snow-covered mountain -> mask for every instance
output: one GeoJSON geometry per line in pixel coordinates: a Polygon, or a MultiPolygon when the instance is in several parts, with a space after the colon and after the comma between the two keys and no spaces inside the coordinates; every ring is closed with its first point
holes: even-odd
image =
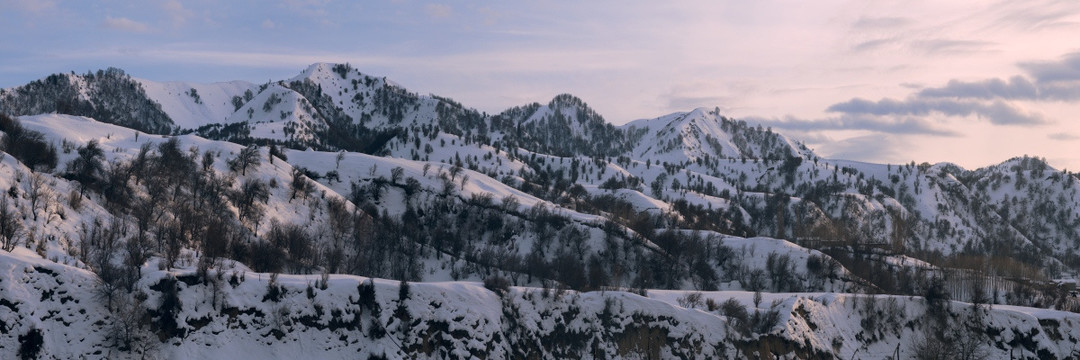
{"type": "MultiPolygon", "coordinates": [[[[1079,311],[1080,304],[1066,287],[1047,279],[1075,278],[1080,268],[1080,179],[1037,158],[1019,157],[985,169],[967,170],[951,164],[871,164],[822,158],[799,142],[767,129],[704,108],[613,126],[572,94],[487,115],[443,96],[415,94],[387,79],[363,74],[346,64],[314,64],[293,78],[259,85],[238,81],[209,84],[161,83],[133,78],[116,69],[81,75],[60,74],[0,92],[0,121],[5,155],[0,160],[0,235],[10,269],[0,280],[0,301],[26,306],[0,307],[0,343],[8,350],[32,329],[48,329],[39,315],[56,306],[34,292],[69,291],[98,316],[78,316],[92,332],[120,319],[102,317],[101,297],[122,297],[147,311],[141,328],[156,334],[153,350],[182,357],[202,357],[202,346],[229,347],[205,333],[235,335],[237,355],[272,337],[303,343],[304,333],[317,333],[326,356],[359,349],[373,356],[494,357],[642,357],[687,354],[726,357],[757,351],[820,357],[885,357],[900,348],[915,351],[914,333],[963,332],[955,319],[977,313],[992,325],[971,332],[995,358],[1016,351],[1032,356],[1070,357],[1075,338],[1051,334],[1076,332],[1076,319],[1062,312],[1016,308],[969,311],[967,303],[936,302],[943,299],[1079,311]],[[282,276],[287,302],[251,300],[269,286],[269,273],[346,274],[375,277],[381,302],[389,309],[398,280],[413,281],[426,300],[445,295],[458,301],[410,301],[411,326],[402,331],[400,314],[365,315],[364,325],[340,322],[351,310],[359,320],[365,306],[337,295],[299,294],[302,283],[327,278],[282,276]],[[182,312],[162,316],[162,282],[193,276],[176,284],[182,312]],[[720,302],[735,297],[745,307],[756,291],[774,292],[741,316],[735,303],[725,310],[720,302]],[[217,286],[229,273],[257,280],[253,286],[217,286]],[[868,314],[884,311],[877,306],[895,307],[906,320],[882,320],[868,314]],[[871,333],[865,322],[895,321],[894,330],[871,333]],[[469,300],[483,303],[481,315],[458,316],[469,300]],[[67,277],[62,285],[43,278],[41,265],[67,277]],[[666,336],[665,346],[635,348],[627,340],[658,341],[666,336]],[[611,319],[600,317],[612,301],[624,303],[611,319]],[[12,281],[16,273],[33,278],[34,290],[12,281]],[[911,323],[923,313],[954,320],[911,323]],[[536,301],[549,288],[569,297],[536,301]],[[502,299],[477,284],[480,280],[497,293],[510,286],[502,299]],[[732,332],[741,322],[765,325],[732,332]],[[879,298],[837,294],[896,294],[879,298]],[[760,318],[775,309],[777,323],[760,318]],[[589,315],[553,317],[554,311],[589,315]],[[254,321],[245,314],[278,319],[254,321]]],[[[76,351],[134,354],[132,348],[104,335],[76,351]]],[[[360,278],[328,274],[333,294],[355,290],[360,278]]],[[[55,335],[45,345],[68,341],[71,335],[55,335]]],[[[957,344],[970,338],[929,336],[957,344]]],[[[278,345],[283,354],[299,350],[291,345],[278,345]]]]}
{"type": "Polygon", "coordinates": [[[54,74],[42,79],[12,89],[0,89],[0,112],[10,115],[27,115],[47,113],[59,113],[107,119],[112,123],[143,131],[158,133],[168,132],[175,127],[168,114],[164,113],[160,104],[149,98],[143,86],[120,69],[110,68],[95,73],[89,72],[83,75],[69,74],[54,74]]]}
{"type": "Polygon", "coordinates": [[[649,140],[638,142],[632,152],[634,158],[658,161],[675,161],[681,163],[693,163],[701,159],[706,162],[716,159],[733,158],[737,159],[748,158],[755,159],[759,158],[782,159],[812,156],[812,152],[803,145],[781,135],[757,128],[753,128],[747,123],[723,117],[718,110],[709,111],[703,108],[699,108],[687,113],[676,113],[653,119],[645,119],[632,122],[621,127],[632,132],[638,128],[647,132],[641,138],[649,140]]]}

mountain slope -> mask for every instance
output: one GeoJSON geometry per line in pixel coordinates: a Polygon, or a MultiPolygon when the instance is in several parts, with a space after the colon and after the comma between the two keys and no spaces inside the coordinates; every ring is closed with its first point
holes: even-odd
{"type": "MultiPolygon", "coordinates": [[[[822,239],[861,243],[934,260],[995,252],[1056,276],[1076,272],[1077,254],[1065,246],[1078,240],[1074,225],[1080,218],[1075,190],[1068,190],[1077,177],[1049,169],[1039,171],[1040,181],[1027,180],[1031,171],[1021,171],[1022,181],[998,167],[969,171],[954,166],[876,165],[821,159],[803,146],[779,134],[701,109],[613,127],[573,95],[560,95],[545,105],[534,103],[489,116],[442,97],[417,95],[386,79],[363,74],[348,65],[318,63],[290,79],[257,86],[242,82],[209,84],[161,83],[130,79],[118,69],[81,76],[56,74],[43,81],[5,91],[6,106],[17,112],[50,111],[51,97],[109,105],[89,106],[81,113],[113,114],[122,112],[97,83],[129,83],[131,99],[115,103],[154,103],[167,116],[149,116],[164,121],[140,123],[135,128],[179,127],[179,132],[241,143],[274,144],[296,149],[343,150],[442,163],[479,172],[553,203],[567,203],[575,184],[593,196],[604,194],[593,190],[627,188],[641,195],[620,195],[624,200],[643,199],[635,211],[657,208],[675,212],[679,226],[745,236],[759,235],[816,243],[822,239]],[[1014,190],[983,186],[978,177],[991,177],[994,184],[1009,180],[1014,190]],[[1044,202],[1019,201],[1028,190],[1044,202]],[[26,93],[34,89],[41,94],[28,103],[26,93]],[[1039,256],[1047,251],[1054,255],[1050,260],[1039,256]],[[648,205],[656,199],[669,205],[648,205]],[[1044,179],[1062,187],[1046,186],[1044,179]]],[[[133,121],[129,117],[105,116],[120,124],[133,121]]]]}
{"type": "Polygon", "coordinates": [[[744,122],[725,118],[716,111],[710,111],[700,108],[687,113],[676,113],[654,119],[634,121],[620,127],[633,133],[636,128],[647,132],[643,138],[651,140],[638,142],[633,151],[633,157],[637,159],[649,159],[655,162],[665,161],[672,162],[695,162],[701,159],[710,163],[710,159],[739,158],[757,159],[761,158],[782,159],[812,155],[811,151],[804,146],[771,131],[762,131],[761,127],[754,129],[744,122]],[[677,151],[681,154],[665,155],[677,151]]]}
{"type": "Polygon", "coordinates": [[[224,357],[239,358],[347,357],[516,358],[638,358],[782,356],[829,358],[916,356],[939,325],[954,332],[977,323],[991,332],[973,352],[989,358],[1027,357],[1056,358],[1075,357],[1080,314],[1004,306],[976,308],[956,301],[941,309],[911,297],[851,295],[830,293],[765,294],[759,303],[748,292],[704,292],[651,291],[645,296],[617,291],[580,293],[516,287],[492,291],[476,283],[405,283],[349,276],[316,276],[260,274],[228,262],[202,276],[192,268],[161,271],[148,264],[134,294],[117,296],[111,307],[100,300],[93,273],[47,261],[24,249],[0,255],[0,354],[7,359],[31,347],[54,357],[142,358],[147,357],[185,358],[224,357]],[[934,311],[952,314],[943,325],[934,324],[934,311]],[[36,333],[42,337],[38,346],[26,340],[36,333]]]}
{"type": "Polygon", "coordinates": [[[119,69],[111,68],[84,75],[66,74],[55,74],[19,87],[0,90],[0,113],[11,115],[33,115],[45,113],[58,113],[92,117],[108,122],[151,133],[167,133],[173,129],[174,124],[158,103],[148,98],[140,83],[119,69]]]}
{"type": "Polygon", "coordinates": [[[208,84],[201,84],[182,82],[157,82],[141,79],[135,79],[145,91],[147,98],[161,105],[162,111],[166,113],[177,127],[183,129],[192,129],[211,123],[230,123],[229,119],[238,111],[243,104],[252,100],[253,92],[259,89],[256,85],[242,81],[236,81],[208,84]]]}
{"type": "MultiPolygon", "coordinates": [[[[772,344],[791,354],[847,357],[868,352],[883,356],[899,347],[913,349],[923,332],[972,333],[999,350],[1023,347],[1026,355],[1069,356],[1073,339],[1050,334],[1074,325],[1060,312],[994,306],[990,328],[963,330],[947,320],[979,313],[946,299],[1077,311],[1080,303],[1067,287],[1047,279],[1076,277],[1080,260],[1080,178],[1026,156],[983,169],[967,170],[951,164],[873,164],[821,158],[801,144],[775,132],[701,108],[613,127],[581,100],[568,94],[490,115],[437,95],[418,95],[389,80],[362,74],[346,64],[314,64],[290,79],[258,85],[241,82],[198,84],[138,81],[117,70],[80,76],[63,74],[0,93],[0,110],[46,111],[0,122],[3,131],[0,188],[9,190],[0,205],[0,241],[15,263],[48,261],[73,267],[70,282],[90,284],[104,295],[142,302],[150,319],[161,319],[162,279],[181,277],[182,304],[202,303],[152,330],[165,339],[179,339],[166,352],[200,356],[207,329],[237,335],[237,353],[269,338],[302,342],[304,333],[362,332],[361,338],[319,340],[328,352],[361,348],[392,357],[432,353],[435,342],[458,353],[515,357],[517,349],[551,357],[584,357],[581,345],[615,358],[648,350],[626,346],[624,336],[650,338],[654,331],[681,339],[657,351],[670,357],[690,349],[733,357],[772,344]],[[350,276],[330,276],[345,285],[330,300],[298,288],[312,277],[282,275],[287,302],[248,300],[276,291],[262,279],[272,273],[357,275],[385,279],[449,283],[416,285],[424,293],[452,294],[485,304],[491,314],[445,322],[461,305],[414,304],[424,320],[389,342],[376,334],[404,323],[403,314],[379,314],[379,326],[350,324],[339,315],[295,310],[309,303],[333,304],[342,312],[357,303],[339,299],[361,281],[350,276]],[[734,336],[730,328],[748,324],[734,308],[717,310],[728,296],[748,305],[756,291],[778,304],[753,304],[759,315],[780,307],[787,334],[766,326],[734,336]],[[237,311],[219,309],[221,288],[206,276],[212,268],[259,277],[254,290],[237,284],[225,298],[237,311]],[[616,300],[636,304],[610,318],[557,316],[554,311],[579,314],[582,297],[601,315],[610,289],[616,300]],[[232,319],[260,313],[280,322],[245,322],[255,332],[234,332],[232,319]],[[47,148],[56,147],[56,166],[26,157],[30,145],[47,148]],[[467,281],[482,281],[495,288],[510,286],[511,304],[467,281]],[[704,306],[687,296],[700,290],[716,302],[706,311],[675,309],[704,306]],[[65,99],[78,99],[82,111],[105,119],[66,115],[65,99]],[[574,296],[533,302],[540,288],[574,296]],[[876,318],[880,305],[908,320],[876,318]],[[678,324],[694,323],[717,332],[698,333],[678,324]],[[888,321],[894,330],[871,332],[876,321],[888,321]],[[433,343],[402,346],[399,340],[425,338],[433,343]],[[161,125],[170,136],[135,131],[161,125]],[[824,293],[897,294],[878,298],[824,293]],[[209,291],[210,309],[197,297],[209,291]],[[511,313],[536,321],[524,326],[511,313]],[[642,300],[622,291],[652,295],[642,300]],[[122,94],[102,92],[123,85],[122,94]]],[[[46,292],[63,284],[43,284],[17,293],[46,292]]],[[[132,348],[94,340],[101,351],[132,348]]],[[[389,280],[379,282],[380,293],[398,291],[389,280]]],[[[21,314],[19,335],[27,334],[30,318],[21,314]]],[[[36,294],[6,299],[30,304],[36,294]]]]}

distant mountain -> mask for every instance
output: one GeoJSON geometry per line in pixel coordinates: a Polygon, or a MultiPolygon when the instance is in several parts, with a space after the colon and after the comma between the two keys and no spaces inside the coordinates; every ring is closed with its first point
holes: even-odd
{"type": "Polygon", "coordinates": [[[173,129],[173,122],[162,109],[160,104],[149,98],[139,82],[115,67],[83,75],[67,74],[55,74],[19,87],[0,90],[0,113],[11,115],[32,115],[46,113],[57,113],[93,117],[112,123],[151,133],[167,133],[173,129]]]}
{"type": "Polygon", "coordinates": [[[294,149],[343,150],[425,161],[440,161],[481,171],[480,163],[492,163],[484,170],[498,180],[510,174],[526,186],[559,187],[536,196],[555,201],[574,184],[636,188],[666,203],[681,199],[713,209],[718,221],[735,224],[721,228],[744,235],[760,234],[794,240],[802,238],[837,238],[878,244],[889,243],[921,258],[995,252],[1053,273],[1075,272],[1080,260],[1067,244],[1078,244],[1075,176],[1053,170],[1037,159],[1014,160],[995,167],[970,171],[951,166],[878,165],[821,159],[804,145],[771,131],[702,108],[613,127],[579,98],[561,94],[546,104],[535,103],[488,115],[441,96],[420,96],[387,79],[365,75],[346,64],[317,63],[290,79],[258,85],[238,81],[211,84],[161,83],[135,79],[116,69],[83,75],[60,74],[0,92],[0,110],[17,115],[54,112],[78,115],[154,133],[187,133],[245,144],[273,144],[294,149]],[[462,158],[461,150],[433,152],[437,149],[461,148],[460,142],[479,145],[481,152],[462,158]],[[618,170],[604,173],[605,162],[614,162],[618,170]],[[496,163],[516,163],[513,174],[496,163]],[[557,165],[545,162],[547,155],[562,159],[557,165]],[[1020,201],[1031,195],[1047,201],[1020,201]]]}
{"type": "MultiPolygon", "coordinates": [[[[0,92],[0,111],[17,117],[0,119],[1,142],[0,189],[8,189],[0,208],[0,242],[17,249],[9,263],[54,262],[92,271],[103,294],[115,296],[162,291],[157,284],[173,267],[202,274],[225,267],[226,258],[259,273],[348,274],[404,281],[487,281],[489,287],[516,286],[582,291],[615,290],[665,294],[645,307],[666,307],[695,290],[748,302],[754,292],[813,292],[824,301],[802,304],[797,296],[771,295],[783,304],[753,306],[760,310],[783,308],[783,314],[821,319],[839,308],[824,302],[857,297],[822,295],[826,292],[920,295],[929,303],[949,299],[1080,311],[1080,301],[1052,279],[1075,279],[1080,271],[1080,179],[1037,158],[1019,157],[988,168],[969,170],[950,164],[873,164],[822,158],[806,146],[777,132],[703,108],[613,126],[579,98],[567,94],[490,115],[438,95],[418,95],[387,79],[363,74],[347,64],[319,64],[292,78],[258,85],[240,81],[209,84],[141,81],[115,69],[84,75],[60,74],[0,92]],[[147,263],[162,267],[153,280],[145,278],[147,263]],[[43,159],[34,149],[53,149],[56,159],[43,159]]],[[[801,322],[799,333],[785,335],[786,353],[823,352],[846,358],[857,349],[897,345],[916,328],[871,336],[846,327],[833,339],[801,322]]],[[[763,325],[710,352],[731,355],[767,343],[773,327],[763,325]]],[[[1027,353],[1063,354],[1067,341],[1060,339],[1026,347],[1027,353]]],[[[191,313],[184,332],[224,320],[191,313]]],[[[903,301],[902,308],[944,314],[940,309],[903,301]]],[[[287,326],[256,325],[280,340],[287,326]]],[[[533,353],[558,357],[579,352],[555,352],[549,343],[533,353]]],[[[157,334],[163,339],[184,338],[178,327],[157,334]]],[[[163,320],[161,309],[143,303],[150,317],[163,320]]],[[[397,314],[379,319],[380,326],[405,321],[397,314]]],[[[998,333],[990,338],[1002,344],[1020,340],[998,333]]],[[[735,326],[737,314],[725,313],[726,325],[735,326]]],[[[281,316],[282,321],[294,323],[315,320],[281,316]]],[[[420,354],[418,348],[401,348],[397,354],[420,354]]],[[[486,340],[488,331],[462,330],[486,340]]],[[[0,301],[27,303],[28,299],[3,297],[0,301]]],[[[436,311],[442,305],[424,304],[424,311],[436,311]]],[[[474,293],[477,285],[451,292],[474,293]]],[[[608,338],[591,343],[614,346],[608,338]]],[[[513,290],[523,298],[533,290],[513,290]]],[[[620,310],[624,322],[635,316],[620,310]]],[[[702,308],[721,312],[715,303],[702,308]]]]}
{"type": "Polygon", "coordinates": [[[812,152],[802,144],[766,129],[722,116],[718,110],[710,111],[700,108],[687,113],[677,113],[653,119],[634,121],[621,127],[633,131],[639,129],[647,132],[642,138],[650,140],[637,142],[632,154],[636,158],[650,159],[658,161],[676,160],[683,163],[702,161],[711,163],[715,160],[728,158],[769,159],[779,160],[812,156],[812,152]]]}

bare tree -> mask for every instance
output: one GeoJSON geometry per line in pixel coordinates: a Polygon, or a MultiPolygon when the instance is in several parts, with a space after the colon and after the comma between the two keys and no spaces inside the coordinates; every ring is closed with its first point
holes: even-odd
{"type": "Polygon", "coordinates": [[[332,235],[335,239],[339,239],[343,240],[352,229],[353,222],[352,215],[348,208],[347,202],[343,199],[338,197],[330,197],[327,201],[328,218],[332,235]]]}
{"type": "Polygon", "coordinates": [[[85,146],[78,148],[78,156],[68,164],[68,172],[70,177],[80,183],[80,195],[84,194],[86,188],[96,183],[100,173],[104,172],[104,151],[99,145],[96,139],[91,139],[85,146]]]}
{"type": "Polygon", "coordinates": [[[81,249],[81,259],[97,277],[98,282],[97,295],[106,302],[107,306],[112,310],[115,297],[119,290],[124,287],[125,278],[121,267],[114,265],[113,260],[114,255],[120,244],[120,238],[122,233],[126,232],[126,226],[120,218],[114,218],[110,224],[105,224],[99,219],[95,218],[88,226],[84,223],[81,233],[80,245],[81,249]]]}
{"type": "Polygon", "coordinates": [[[115,307],[119,311],[112,311],[112,323],[107,333],[114,347],[121,351],[129,351],[133,354],[137,353],[145,357],[147,352],[154,352],[156,338],[143,321],[146,314],[145,305],[140,297],[133,293],[116,297],[115,307]]]}
{"type": "Polygon", "coordinates": [[[456,180],[456,176],[464,169],[459,165],[455,165],[450,169],[451,181],[456,180]]]}
{"type": "Polygon", "coordinates": [[[101,193],[103,194],[110,209],[122,212],[131,206],[131,201],[133,190],[129,184],[129,179],[132,177],[132,173],[130,164],[119,160],[109,162],[103,173],[103,177],[101,187],[101,193]]]}
{"type": "Polygon", "coordinates": [[[258,225],[264,214],[263,206],[259,203],[265,203],[269,198],[269,190],[266,184],[258,179],[248,179],[243,182],[239,191],[233,192],[231,197],[239,212],[238,216],[240,221],[247,223],[252,226],[253,230],[257,231],[258,225]]]}
{"type": "Polygon", "coordinates": [[[399,166],[394,168],[391,171],[391,182],[395,184],[399,183],[403,176],[404,170],[402,167],[399,166]]]}
{"type": "Polygon", "coordinates": [[[296,264],[302,267],[310,267],[317,263],[317,255],[312,236],[306,231],[303,226],[296,224],[282,224],[272,220],[270,230],[266,237],[269,242],[274,246],[287,252],[289,258],[296,264]]]}
{"type": "Polygon", "coordinates": [[[301,198],[306,198],[308,194],[312,191],[314,187],[310,182],[305,174],[298,168],[294,168],[292,175],[292,181],[290,186],[291,192],[290,201],[300,195],[301,198]]]}
{"type": "Polygon", "coordinates": [[[981,360],[989,357],[989,352],[985,345],[985,336],[980,329],[973,328],[953,321],[947,317],[937,321],[931,320],[924,325],[923,333],[909,345],[910,358],[919,359],[944,359],[981,360]]]}
{"type": "Polygon", "coordinates": [[[344,261],[345,255],[344,251],[345,241],[354,226],[352,213],[348,210],[346,200],[336,197],[332,197],[327,200],[327,209],[331,242],[324,247],[324,257],[326,260],[326,265],[331,272],[337,272],[344,261]]]}
{"type": "Polygon", "coordinates": [[[124,275],[124,283],[125,289],[129,292],[133,291],[134,285],[141,276],[141,268],[149,257],[148,244],[148,240],[143,233],[128,239],[125,244],[124,253],[124,264],[126,265],[124,275]]]}
{"type": "Polygon", "coordinates": [[[31,177],[29,182],[30,188],[28,192],[31,208],[32,217],[35,222],[38,220],[38,209],[40,208],[43,212],[47,212],[47,204],[52,198],[52,193],[47,186],[48,179],[40,173],[34,173],[31,177]]]}
{"type": "Polygon", "coordinates": [[[233,171],[240,171],[242,176],[246,175],[246,169],[249,167],[258,167],[261,163],[261,162],[257,145],[251,145],[239,151],[241,152],[233,159],[228,161],[229,168],[233,171]]]}
{"type": "Polygon", "coordinates": [[[10,252],[15,248],[22,225],[17,218],[16,214],[9,206],[7,196],[0,196],[0,246],[4,250],[10,252]]]}

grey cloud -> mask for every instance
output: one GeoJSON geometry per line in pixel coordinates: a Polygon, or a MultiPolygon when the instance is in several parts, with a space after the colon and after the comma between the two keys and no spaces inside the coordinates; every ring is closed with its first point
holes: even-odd
{"type": "Polygon", "coordinates": [[[1014,76],[1007,81],[997,78],[974,82],[964,82],[956,80],[950,80],[946,86],[938,88],[926,88],[916,94],[920,97],[937,98],[946,98],[950,97],[963,98],[992,99],[996,98],[1015,99],[1035,99],[1039,97],[1039,92],[1035,84],[1021,76],[1014,76]]]}
{"type": "Polygon", "coordinates": [[[856,44],[852,46],[852,50],[861,52],[862,51],[868,51],[873,50],[893,43],[897,41],[892,38],[886,38],[884,39],[878,39],[861,42],[856,44]]]}
{"type": "Polygon", "coordinates": [[[901,27],[912,22],[910,19],[899,17],[862,17],[852,24],[852,27],[858,30],[875,29],[892,28],[901,27]]]}
{"type": "Polygon", "coordinates": [[[822,132],[816,131],[807,131],[785,128],[783,130],[785,136],[801,141],[806,144],[822,144],[834,142],[834,138],[822,132]]]}
{"type": "Polygon", "coordinates": [[[1068,82],[1034,83],[1022,76],[1014,76],[1007,81],[999,78],[970,82],[951,80],[946,86],[937,88],[927,88],[917,93],[917,96],[927,98],[959,98],[982,99],[986,100],[993,99],[1028,100],[1059,101],[1069,101],[1080,100],[1080,82],[1068,82]]]}
{"type": "Polygon", "coordinates": [[[1075,81],[1080,80],[1080,52],[1074,52],[1063,56],[1059,61],[1021,63],[1020,67],[1024,69],[1039,83],[1049,83],[1075,81]]]}
{"type": "Polygon", "coordinates": [[[962,116],[975,115],[985,118],[995,125],[1020,125],[1043,124],[1047,121],[1037,114],[1026,114],[1013,106],[999,100],[988,103],[977,101],[939,98],[933,99],[911,97],[905,100],[899,100],[887,98],[877,101],[855,98],[845,102],[835,104],[827,108],[826,111],[848,114],[865,114],[883,116],[926,116],[934,113],[938,113],[949,116],[962,116]]]}
{"type": "Polygon", "coordinates": [[[996,78],[970,82],[951,80],[944,87],[926,88],[915,94],[919,98],[944,98],[981,99],[985,100],[996,99],[1050,101],[1071,101],[1080,100],[1080,53],[1073,53],[1064,56],[1058,61],[1020,63],[1020,67],[1026,70],[1028,76],[1015,75],[1007,80],[996,78]]]}
{"type": "Polygon", "coordinates": [[[1026,2],[1015,4],[1019,7],[1009,7],[1002,9],[1003,13],[994,24],[1001,26],[1011,26],[1025,30],[1032,31],[1048,28],[1068,26],[1075,26],[1076,22],[1069,20],[1080,11],[1080,6],[1074,1],[1053,1],[1049,3],[1033,4],[1026,2]]]}
{"type": "Polygon", "coordinates": [[[900,154],[899,150],[903,145],[892,136],[887,134],[872,134],[823,144],[818,149],[821,154],[833,159],[842,159],[858,161],[864,161],[879,162],[883,161],[890,162],[901,162],[898,158],[900,154]]]}
{"type": "Polygon", "coordinates": [[[1062,133],[1058,133],[1050,134],[1048,137],[1053,140],[1063,141],[1067,141],[1080,140],[1080,136],[1075,135],[1070,133],[1060,132],[1062,133]]]}
{"type": "Polygon", "coordinates": [[[837,117],[822,119],[801,119],[789,116],[783,119],[755,117],[745,118],[747,122],[758,123],[767,126],[784,129],[803,131],[844,130],[866,130],[885,133],[898,134],[912,134],[942,136],[958,136],[959,134],[948,130],[936,128],[925,120],[911,117],[893,118],[887,118],[872,116],[845,115],[837,117]]]}
{"type": "Polygon", "coordinates": [[[1040,85],[1040,99],[1049,100],[1069,101],[1080,100],[1080,82],[1075,82],[1065,83],[1057,82],[1046,85],[1040,85]]]}
{"type": "Polygon", "coordinates": [[[989,50],[990,46],[995,44],[991,42],[964,40],[936,39],[935,40],[917,41],[910,44],[915,48],[923,51],[928,54],[946,54],[944,55],[953,54],[968,53],[979,52],[989,50]]]}

